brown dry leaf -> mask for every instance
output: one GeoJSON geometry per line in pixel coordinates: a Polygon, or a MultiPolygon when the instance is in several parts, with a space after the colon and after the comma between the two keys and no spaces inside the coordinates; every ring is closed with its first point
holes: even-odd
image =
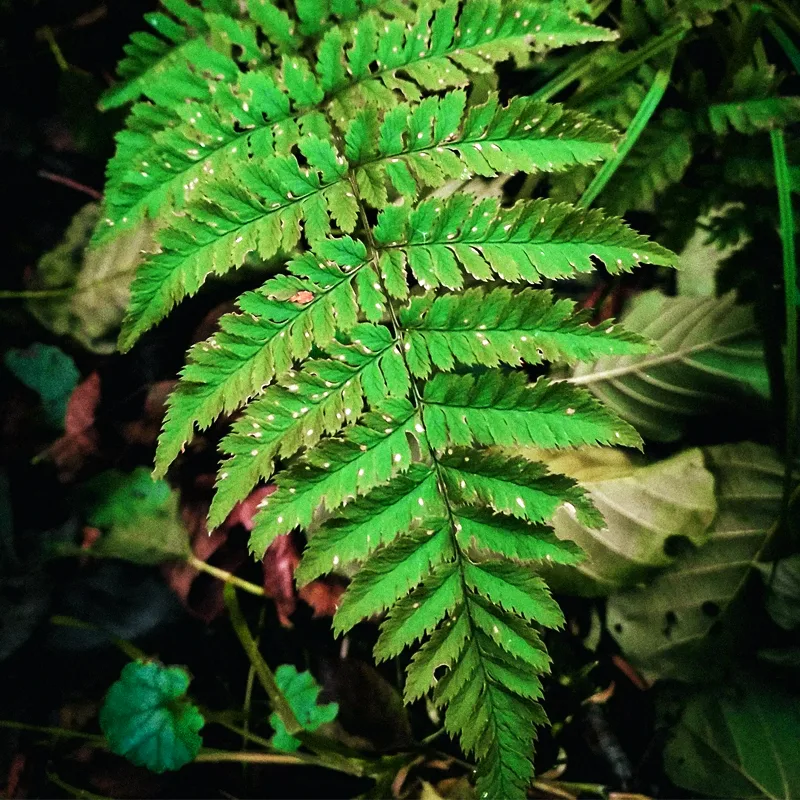
{"type": "Polygon", "coordinates": [[[100,378],[98,372],[93,372],[75,388],[69,399],[65,416],[65,434],[54,442],[49,451],[50,457],[58,469],[59,479],[63,482],[68,482],[74,478],[89,456],[98,453],[98,434],[94,427],[96,410],[101,398],[100,378]]]}
{"type": "Polygon", "coordinates": [[[316,580],[298,590],[299,597],[313,609],[315,618],[330,616],[331,617],[335,614],[345,589],[344,585],[333,582],[334,579],[316,580]]]}
{"type": "Polygon", "coordinates": [[[636,688],[642,691],[648,690],[652,684],[645,679],[624,659],[618,655],[612,655],[612,662],[630,681],[636,688]]]}
{"type": "Polygon", "coordinates": [[[163,380],[150,385],[145,401],[142,418],[125,424],[123,428],[125,437],[130,443],[146,446],[153,446],[158,438],[166,409],[166,403],[169,395],[174,388],[177,382],[173,380],[163,380]]]}
{"type": "Polygon", "coordinates": [[[237,525],[241,525],[249,532],[253,530],[254,524],[254,518],[259,509],[259,503],[274,492],[278,487],[274,485],[269,485],[255,490],[243,501],[239,502],[232,510],[223,525],[223,529],[229,529],[237,525]]]}
{"type": "Polygon", "coordinates": [[[585,703],[604,704],[614,695],[616,685],[614,681],[612,681],[607,688],[599,691],[589,697],[584,701],[585,703]]]}
{"type": "MultiPolygon", "coordinates": [[[[161,569],[166,581],[187,610],[208,623],[221,614],[224,606],[222,595],[222,583],[215,580],[209,581],[207,591],[198,596],[189,597],[199,571],[188,563],[172,562],[162,565],[161,569]]],[[[209,534],[206,523],[208,504],[200,501],[186,503],[181,510],[181,516],[190,537],[192,553],[198,560],[207,561],[227,542],[227,530],[221,528],[209,534]]]]}
{"type": "Polygon", "coordinates": [[[292,624],[289,618],[296,609],[297,601],[294,584],[294,572],[300,559],[298,552],[293,542],[291,534],[285,534],[277,537],[268,548],[263,560],[263,567],[264,577],[263,582],[265,593],[275,601],[276,609],[280,623],[285,627],[290,628],[292,624]]]}

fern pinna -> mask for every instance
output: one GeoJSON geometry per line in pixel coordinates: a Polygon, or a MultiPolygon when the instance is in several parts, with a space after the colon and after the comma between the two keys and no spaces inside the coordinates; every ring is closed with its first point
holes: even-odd
{"type": "Polygon", "coordinates": [[[495,64],[510,58],[523,65],[554,47],[612,39],[614,34],[577,18],[583,3],[489,0],[381,4],[356,0],[299,0],[289,9],[263,0],[204,0],[200,8],[179,0],[163,0],[165,11],[148,19],[164,39],[143,34],[131,44],[120,84],[105,98],[109,106],[137,98],[111,164],[98,242],[152,218],[159,244],[138,269],[120,342],[125,350],[209,278],[245,264],[286,263],[258,289],[244,293],[213,336],[193,347],[170,403],[158,449],[156,473],[162,475],[199,428],[242,408],[225,440],[210,522],[216,526],[260,481],[273,481],[278,490],[262,502],[250,545],[259,558],[276,537],[301,527],[310,540],[296,578],[303,583],[355,561],[361,565],[334,618],[337,633],[386,611],[375,656],[388,660],[422,640],[408,667],[404,698],[410,702],[428,693],[445,709],[445,726],[478,761],[478,788],[485,797],[522,797],[530,780],[535,727],[547,723],[539,701],[549,660],[538,629],[561,626],[562,614],[534,569],[543,558],[569,565],[581,557],[576,547],[557,539],[546,523],[561,505],[592,526],[603,522],[576,483],[498,447],[640,446],[636,432],[581,389],[542,378],[530,385],[522,365],[641,353],[647,343],[609,322],[592,328],[570,302],[531,286],[591,270],[597,258],[614,274],[644,263],[671,264],[672,254],[603,213],[539,199],[505,207],[496,199],[469,194],[469,178],[558,171],[599,161],[615,153],[616,131],[581,113],[521,96],[502,103],[495,90],[495,64]]]}

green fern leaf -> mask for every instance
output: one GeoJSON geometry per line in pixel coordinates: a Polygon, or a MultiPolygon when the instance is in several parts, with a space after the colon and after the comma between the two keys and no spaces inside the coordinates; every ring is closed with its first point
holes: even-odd
{"type": "MultiPolygon", "coordinates": [[[[375,489],[364,497],[357,500],[340,515],[329,521],[312,537],[296,575],[298,582],[305,583],[334,569],[339,565],[363,559],[381,545],[391,542],[401,533],[409,529],[413,521],[440,517],[445,511],[437,485],[436,473],[427,466],[415,462],[407,472],[399,475],[390,483],[375,489]]],[[[262,555],[271,540],[269,535],[262,535],[261,518],[267,513],[257,515],[250,548],[258,555],[262,555]]]]}
{"type": "MultiPolygon", "coordinates": [[[[338,633],[385,612],[375,654],[384,660],[421,641],[409,667],[405,696],[409,702],[432,690],[448,730],[478,762],[478,790],[485,796],[524,797],[532,772],[531,750],[537,727],[547,720],[538,702],[549,661],[539,629],[562,625],[562,615],[536,571],[544,559],[567,567],[582,558],[578,547],[558,539],[547,524],[558,511],[594,527],[603,523],[585,492],[570,478],[550,473],[543,464],[498,452],[495,446],[566,448],[584,444],[641,444],[635,431],[570,382],[529,381],[509,368],[551,360],[644,357],[648,343],[609,321],[592,328],[585,313],[547,291],[490,286],[463,290],[466,280],[537,283],[590,271],[596,258],[615,274],[643,263],[673,265],[675,256],[602,213],[536,199],[505,209],[495,200],[452,195],[448,182],[520,172],[553,173],[596,163],[616,152],[617,132],[583,114],[521,96],[500,104],[491,72],[507,58],[523,64],[549,48],[614,38],[613,33],[572,18],[587,4],[516,0],[438,0],[420,5],[370,0],[298,0],[283,10],[266,0],[246,0],[232,8],[207,0],[185,24],[166,25],[164,34],[195,49],[160,80],[129,91],[151,99],[134,106],[109,171],[101,239],[153,217],[158,240],[136,277],[120,344],[128,347],[210,278],[258,261],[279,273],[239,298],[237,312],[222,317],[217,334],[193,347],[170,403],[159,443],[156,472],[162,475],[194,435],[225,415],[238,414],[225,438],[209,524],[217,527],[258,484],[274,480],[276,490],[260,502],[249,545],[259,558],[276,538],[300,527],[309,541],[296,575],[300,583],[357,563],[355,575],[333,622],[338,633]],[[471,96],[462,90],[475,73],[487,75],[471,96]]],[[[174,17],[185,0],[164,0],[174,17]]]]}
{"type": "Polygon", "coordinates": [[[334,630],[339,633],[346,632],[363,619],[382,612],[390,608],[419,584],[432,568],[455,559],[455,552],[451,536],[449,521],[426,519],[422,528],[403,536],[381,549],[364,563],[349,588],[334,617],[334,630]]]}
{"type": "MultiPolygon", "coordinates": [[[[455,32],[456,3],[445,3],[431,23],[431,8],[422,9],[407,30],[408,14],[394,4],[382,9],[399,17],[387,23],[381,16],[350,2],[337,5],[336,12],[342,19],[355,18],[353,40],[347,42],[338,26],[332,28],[318,46],[317,78],[310,73],[308,63],[298,55],[284,57],[281,70],[266,68],[239,74],[235,63],[198,39],[191,61],[201,67],[164,78],[161,99],[168,108],[177,108],[181,120],[176,126],[173,115],[148,128],[147,149],[131,148],[127,130],[120,135],[118,154],[109,166],[106,218],[97,228],[96,242],[127,228],[144,216],[166,213],[209,176],[239,163],[247,152],[257,152],[277,141],[285,155],[296,140],[298,127],[303,128],[303,118],[327,107],[342,126],[351,118],[351,109],[367,103],[391,108],[393,89],[402,89],[411,100],[421,97],[415,80],[424,88],[431,82],[435,89],[466,85],[468,72],[485,72],[514,53],[520,58],[528,53],[531,40],[542,47],[614,38],[611,31],[576,22],[556,6],[547,9],[531,3],[506,6],[495,0],[486,8],[482,2],[466,3],[459,19],[482,26],[471,35],[455,32]],[[297,69],[307,75],[306,84],[315,86],[313,93],[293,91],[297,69]],[[381,29],[389,29],[380,36],[381,47],[389,47],[390,57],[367,47],[381,29]],[[396,77],[399,70],[412,79],[396,77]],[[200,76],[212,76],[211,85],[200,76]],[[183,103],[187,96],[198,102],[183,103]],[[399,36],[400,45],[389,44],[399,36]],[[417,50],[430,46],[431,52],[417,50]]],[[[284,17],[276,23],[272,7],[252,0],[249,10],[254,19],[286,45],[286,36],[294,42],[293,24],[284,17]]],[[[307,24],[320,9],[311,4],[306,7],[307,24]]],[[[142,79],[152,92],[152,81],[142,79]]],[[[332,24],[329,17],[320,30],[332,24]]]]}
{"type": "Polygon", "coordinates": [[[582,559],[582,551],[571,542],[560,539],[555,535],[550,527],[495,514],[484,510],[466,507],[458,510],[456,518],[460,527],[457,535],[462,549],[466,550],[471,547],[514,561],[537,561],[546,560],[562,564],[574,564],[582,559]]]}
{"type": "MultiPolygon", "coordinates": [[[[174,81],[179,77],[183,80],[191,79],[191,73],[186,67],[188,63],[197,64],[197,54],[203,53],[202,40],[209,30],[208,21],[202,10],[217,10],[231,14],[235,12],[234,3],[215,0],[205,0],[199,9],[182,0],[161,0],[166,13],[160,11],[146,14],[144,18],[157,35],[145,32],[133,34],[129,43],[124,49],[126,54],[118,66],[118,72],[121,82],[106,91],[100,101],[101,110],[119,107],[174,81]]],[[[205,83],[198,79],[195,85],[201,90],[206,89],[205,83]]]]}
{"type": "Polygon", "coordinates": [[[603,521],[583,492],[573,481],[562,476],[549,474],[543,465],[518,458],[509,458],[504,455],[459,449],[445,455],[440,461],[443,481],[454,504],[486,506],[501,513],[536,523],[550,519],[562,503],[585,524],[594,527],[602,527],[603,521]]]}
{"type": "MultiPolygon", "coordinates": [[[[291,262],[289,269],[296,275],[273,278],[257,291],[244,294],[239,301],[240,312],[225,315],[216,334],[192,347],[177,392],[172,395],[156,462],[165,463],[172,460],[191,437],[194,424],[206,429],[220,413],[231,413],[268,385],[274,376],[290,369],[294,359],[307,357],[313,344],[325,346],[333,339],[337,331],[352,331],[358,323],[358,306],[352,282],[363,265],[354,262],[341,266],[328,259],[322,268],[312,253],[291,262]]],[[[370,343],[384,350],[394,343],[384,338],[381,342],[381,329],[374,331],[365,328],[362,335],[371,336],[370,343]]],[[[331,243],[318,247],[319,259],[333,250],[331,243]]],[[[357,252],[361,243],[350,240],[357,252]]]]}
{"type": "Polygon", "coordinates": [[[513,98],[506,107],[499,104],[497,96],[492,94],[485,104],[466,109],[466,96],[460,89],[439,97],[429,97],[414,106],[404,104],[392,108],[386,115],[380,129],[377,145],[372,151],[359,151],[359,172],[367,174],[376,183],[376,170],[383,170],[399,194],[414,198],[422,186],[438,187],[453,178],[466,179],[474,175],[494,177],[503,172],[557,171],[574,165],[593,163],[611,155],[617,136],[613,129],[558,106],[523,97],[513,98]]]}
{"type": "Polygon", "coordinates": [[[709,123],[716,134],[727,134],[729,127],[742,134],[753,134],[779,127],[785,127],[800,121],[800,97],[770,97],[768,98],[747,100],[739,102],[721,103],[713,105],[708,108],[709,123]]]}
{"type": "Polygon", "coordinates": [[[406,331],[406,361],[415,376],[428,378],[433,368],[450,372],[456,363],[494,367],[503,364],[518,366],[522,363],[538,364],[545,360],[572,363],[608,355],[625,355],[649,352],[650,346],[646,340],[615,325],[610,320],[595,326],[590,325],[587,311],[574,313],[574,304],[567,300],[555,300],[548,290],[525,289],[515,293],[509,288],[484,289],[472,287],[459,294],[447,294],[437,297],[430,293],[414,297],[400,312],[400,321],[406,331]]]}
{"type": "Polygon", "coordinates": [[[337,118],[348,116],[346,108],[367,103],[394,106],[393,91],[400,91],[408,100],[419,101],[424,90],[433,91],[467,85],[469,73],[491,73],[494,64],[513,58],[521,65],[527,65],[531,51],[616,38],[614,32],[574,20],[562,4],[468,0],[464,5],[449,0],[434,10],[425,6],[408,26],[403,19],[385,22],[377,18],[362,20],[346,40],[338,30],[331,31],[320,44],[317,73],[326,77],[326,90],[338,94],[331,110],[337,118]]]}
{"type": "MultiPolygon", "coordinates": [[[[504,281],[538,283],[544,278],[562,278],[593,269],[592,256],[601,259],[612,273],[628,271],[640,263],[673,264],[675,259],[670,252],[633,231],[618,219],[607,217],[595,210],[589,211],[543,200],[519,203],[511,208],[501,208],[497,200],[490,198],[475,202],[468,195],[456,195],[446,200],[430,199],[412,207],[401,206],[387,209],[380,217],[374,233],[381,249],[381,268],[385,274],[403,274],[407,265],[424,288],[442,285],[459,289],[463,284],[462,269],[478,280],[489,280],[496,276],[504,281]]],[[[393,284],[401,282],[396,276],[393,284]]]]}
{"type": "MultiPolygon", "coordinates": [[[[407,401],[388,398],[380,406],[378,411],[366,414],[359,423],[346,429],[340,438],[327,440],[308,452],[292,466],[275,477],[277,490],[264,505],[269,507],[269,515],[265,514],[260,529],[264,537],[271,539],[299,527],[309,528],[317,511],[322,508],[333,511],[347,503],[355,489],[360,496],[392,478],[394,474],[409,468],[412,456],[407,434],[420,425],[417,412],[407,401]]],[[[221,494],[217,493],[211,515],[211,523],[219,523],[229,509],[219,510],[221,494]]]]}
{"type": "Polygon", "coordinates": [[[145,260],[138,272],[131,289],[131,304],[120,335],[120,347],[128,350],[142,333],[165,316],[180,299],[196,292],[211,273],[222,274],[243,263],[249,253],[256,252],[265,260],[280,251],[290,252],[300,239],[299,221],[305,216],[316,217],[314,230],[319,236],[326,227],[330,231],[328,220],[329,203],[342,199],[326,190],[337,185],[344,171],[334,158],[323,163],[318,160],[319,169],[302,171],[297,160],[293,156],[286,158],[273,158],[269,171],[253,166],[239,177],[239,183],[218,184],[208,194],[208,202],[193,208],[194,214],[181,217],[170,230],[160,234],[161,251],[145,260]]]}
{"type": "Polygon", "coordinates": [[[212,505],[211,522],[219,525],[236,503],[244,499],[259,480],[266,480],[272,475],[274,458],[291,456],[303,447],[310,447],[317,443],[322,435],[337,433],[343,426],[354,423],[362,414],[364,397],[369,396],[372,405],[380,405],[387,396],[404,397],[407,384],[384,380],[385,363],[398,358],[384,328],[372,329],[365,325],[358,329],[362,337],[372,333],[381,345],[366,354],[354,348],[338,348],[341,354],[347,353],[347,361],[321,360],[308,361],[300,372],[289,371],[279,385],[267,387],[261,396],[250,404],[245,415],[235,423],[231,433],[222,443],[222,449],[229,457],[221,465],[217,483],[217,494],[212,505]]]}
{"type": "Polygon", "coordinates": [[[486,446],[499,445],[503,446],[522,445],[545,449],[587,444],[616,444],[641,448],[641,439],[633,428],[608,411],[587,392],[578,390],[565,383],[550,383],[543,379],[531,386],[523,373],[492,370],[478,376],[437,374],[426,383],[422,399],[423,417],[427,439],[434,448],[443,449],[449,444],[464,446],[474,442],[486,446]]]}

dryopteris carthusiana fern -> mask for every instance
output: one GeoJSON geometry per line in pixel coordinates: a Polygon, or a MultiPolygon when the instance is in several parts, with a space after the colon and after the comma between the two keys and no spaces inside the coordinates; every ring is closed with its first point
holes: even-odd
{"type": "Polygon", "coordinates": [[[643,264],[672,264],[673,254],[600,212],[536,199],[505,208],[497,200],[452,193],[456,181],[522,172],[554,172],[597,162],[615,153],[616,131],[583,114],[521,96],[503,103],[491,88],[496,63],[512,57],[520,63],[552,47],[613,38],[613,33],[574,18],[570,3],[487,0],[385,6],[351,0],[300,0],[288,10],[257,0],[234,5],[163,0],[165,8],[192,29],[193,37],[153,18],[178,51],[160,45],[123,73],[133,78],[110,94],[110,103],[138,98],[111,165],[99,240],[152,216],[158,228],[158,247],[139,268],[120,342],[125,350],[211,275],[221,275],[250,259],[281,259],[286,269],[238,299],[239,311],[223,316],[217,334],[193,347],[169,405],[155,470],[162,475],[195,433],[223,414],[244,408],[225,439],[211,519],[214,526],[262,480],[278,484],[257,515],[250,548],[259,558],[274,538],[300,526],[310,538],[297,578],[304,583],[354,560],[362,564],[333,621],[339,634],[377,613],[388,611],[375,652],[383,660],[424,639],[408,669],[405,697],[409,702],[432,690],[435,704],[446,707],[445,726],[478,761],[478,788],[485,797],[522,797],[530,778],[535,727],[547,722],[538,700],[549,660],[537,627],[559,627],[564,619],[531,564],[543,559],[572,564],[581,556],[574,546],[556,539],[546,523],[561,505],[590,526],[603,523],[578,485],[536,463],[499,454],[492,446],[641,445],[637,433],[581,389],[541,379],[530,385],[521,365],[644,352],[646,342],[610,323],[591,327],[586,315],[544,289],[517,288],[590,270],[597,258],[613,273],[643,264]],[[485,74],[482,90],[467,91],[475,73],[485,74]]]}

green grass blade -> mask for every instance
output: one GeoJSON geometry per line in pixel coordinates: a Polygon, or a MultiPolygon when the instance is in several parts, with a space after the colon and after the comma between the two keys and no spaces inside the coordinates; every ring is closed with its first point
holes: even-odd
{"type": "Polygon", "coordinates": [[[651,86],[639,107],[614,157],[604,163],[578,202],[579,207],[589,207],[601,192],[618,169],[645,129],[656,110],[669,84],[672,62],[669,67],[659,70],[651,86]]]}
{"type": "Polygon", "coordinates": [[[788,507],[792,481],[792,466],[796,451],[798,411],[797,361],[798,355],[797,266],[795,246],[795,233],[791,194],[791,184],[783,130],[770,131],[780,216],[780,235],[782,240],[786,326],[786,342],[784,350],[784,361],[786,392],[786,447],[784,493],[784,513],[788,512],[788,507]]]}

